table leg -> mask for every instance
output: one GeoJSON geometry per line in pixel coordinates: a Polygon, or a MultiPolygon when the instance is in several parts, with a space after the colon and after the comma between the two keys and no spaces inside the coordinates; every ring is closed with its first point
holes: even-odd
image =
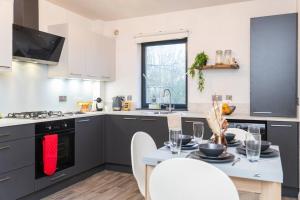
{"type": "Polygon", "coordinates": [[[149,179],[153,169],[155,168],[152,166],[148,166],[147,164],[145,167],[145,200],[151,200],[149,190],[149,179]]]}
{"type": "Polygon", "coordinates": [[[268,182],[263,182],[262,184],[262,188],[260,196],[260,200],[281,200],[281,185],[280,183],[268,182]]]}

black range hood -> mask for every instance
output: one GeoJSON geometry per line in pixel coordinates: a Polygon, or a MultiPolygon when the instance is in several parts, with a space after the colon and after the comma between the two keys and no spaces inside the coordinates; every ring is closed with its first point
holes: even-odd
{"type": "Polygon", "coordinates": [[[47,33],[14,24],[13,27],[13,56],[14,60],[19,61],[23,61],[37,63],[53,65],[57,64],[59,61],[65,39],[66,38],[47,33]]]}
{"type": "Polygon", "coordinates": [[[13,56],[14,60],[52,65],[58,64],[60,57],[64,44],[65,38],[59,36],[44,32],[38,30],[39,16],[38,0],[14,0],[14,13],[13,36],[13,56]]]}

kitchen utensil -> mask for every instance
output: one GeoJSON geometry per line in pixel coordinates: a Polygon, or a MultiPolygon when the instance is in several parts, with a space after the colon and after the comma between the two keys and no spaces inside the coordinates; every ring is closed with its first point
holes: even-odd
{"type": "Polygon", "coordinates": [[[95,100],[96,104],[96,110],[99,111],[103,111],[103,102],[101,98],[99,97],[95,100]]]}
{"type": "MultiPolygon", "coordinates": [[[[271,151],[273,152],[269,153],[266,153],[268,154],[262,153],[260,154],[260,158],[270,158],[277,157],[279,156],[279,152],[277,150],[273,149],[271,151]]],[[[240,147],[236,147],[237,154],[238,153],[244,155],[246,155],[246,151],[245,147],[239,146],[240,147]]],[[[269,149],[271,149],[270,147],[269,149]]]]}
{"type": "Polygon", "coordinates": [[[193,138],[193,136],[189,135],[181,135],[182,143],[182,145],[186,145],[186,144],[190,143],[193,138]]]}
{"type": "Polygon", "coordinates": [[[125,97],[123,96],[115,96],[117,97],[113,97],[113,103],[112,107],[113,111],[120,111],[122,110],[123,102],[125,99],[125,97]]]}
{"type": "Polygon", "coordinates": [[[265,151],[270,147],[272,143],[271,142],[262,140],[261,143],[261,152],[265,151]]]}
{"type": "Polygon", "coordinates": [[[237,158],[232,164],[233,167],[235,164],[241,160],[241,158],[237,158]]]}
{"type": "Polygon", "coordinates": [[[233,141],[235,137],[235,134],[231,133],[227,133],[226,132],[225,137],[227,141],[227,143],[231,143],[231,141],[233,141]]]}
{"type": "MultiPolygon", "coordinates": [[[[192,152],[187,156],[190,158],[204,161],[210,163],[224,163],[233,162],[235,157],[233,154],[229,153],[223,153],[225,154],[225,158],[221,159],[212,158],[208,158],[200,157],[201,153],[203,152],[195,151],[193,152],[192,152]]],[[[202,154],[203,155],[205,156],[205,154],[202,154]]]]}
{"type": "Polygon", "coordinates": [[[199,146],[199,150],[202,152],[206,155],[212,157],[216,157],[223,153],[225,149],[225,146],[221,144],[207,143],[205,144],[200,144],[199,146]]]}
{"type": "Polygon", "coordinates": [[[255,162],[259,160],[260,156],[261,148],[261,140],[260,129],[258,126],[252,125],[248,127],[248,134],[246,134],[246,140],[245,142],[247,159],[251,162],[255,162]]]}

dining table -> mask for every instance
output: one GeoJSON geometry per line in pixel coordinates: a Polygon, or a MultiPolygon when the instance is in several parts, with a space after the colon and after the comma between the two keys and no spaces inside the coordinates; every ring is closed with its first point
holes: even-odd
{"type": "MultiPolygon", "coordinates": [[[[228,147],[226,152],[233,154],[235,157],[235,161],[238,161],[233,166],[233,162],[225,163],[210,163],[214,166],[222,171],[230,177],[239,192],[240,191],[254,193],[258,194],[260,200],[281,200],[281,185],[283,181],[283,174],[281,161],[280,154],[276,157],[270,158],[261,158],[256,162],[249,162],[245,155],[238,154],[235,147],[228,147]]],[[[181,151],[180,154],[172,154],[168,147],[164,146],[164,147],[158,149],[143,157],[143,161],[145,165],[145,200],[151,200],[149,192],[149,181],[152,173],[156,165],[166,160],[174,158],[189,158],[191,154],[194,150],[189,150],[181,151]]],[[[279,147],[273,145],[269,147],[279,151],[279,147]]]]}

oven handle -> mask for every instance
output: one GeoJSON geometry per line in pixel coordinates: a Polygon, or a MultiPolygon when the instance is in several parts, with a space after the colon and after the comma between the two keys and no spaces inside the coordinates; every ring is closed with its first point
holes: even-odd
{"type": "MultiPolygon", "coordinates": [[[[68,135],[75,134],[75,132],[73,129],[72,131],[66,132],[65,133],[57,132],[50,133],[50,135],[52,134],[57,134],[59,136],[64,135],[68,135]]],[[[46,135],[49,135],[48,133],[39,133],[41,134],[36,134],[35,137],[37,138],[38,137],[42,137],[46,135]]]]}
{"type": "Polygon", "coordinates": [[[64,173],[59,175],[58,176],[51,179],[49,180],[51,181],[55,181],[64,177],[68,175],[64,173]]]}
{"type": "Polygon", "coordinates": [[[78,120],[78,124],[79,123],[89,122],[91,120],[89,119],[81,119],[83,120],[78,120]]]}

